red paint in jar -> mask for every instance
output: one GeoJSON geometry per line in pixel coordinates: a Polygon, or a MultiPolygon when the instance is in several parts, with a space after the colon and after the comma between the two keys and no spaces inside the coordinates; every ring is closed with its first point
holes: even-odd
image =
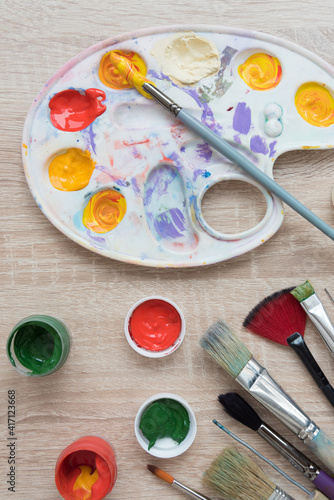
{"type": "Polygon", "coordinates": [[[129,322],[129,333],[136,344],[140,347],[150,351],[162,351],[172,346],[179,336],[181,331],[181,318],[177,310],[172,304],[160,299],[150,299],[138,305],[131,315],[129,322]]]}

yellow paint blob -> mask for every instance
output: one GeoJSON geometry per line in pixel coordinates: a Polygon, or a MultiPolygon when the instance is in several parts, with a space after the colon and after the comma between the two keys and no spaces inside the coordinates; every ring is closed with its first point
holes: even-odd
{"type": "Polygon", "coordinates": [[[334,100],[332,94],[324,86],[314,82],[310,82],[302,85],[298,90],[295,97],[295,104],[298,112],[305,121],[312,125],[319,127],[327,127],[334,124],[334,100]]]}
{"type": "Polygon", "coordinates": [[[243,64],[238,67],[239,76],[244,80],[249,87],[255,90],[262,91],[269,90],[277,86],[280,82],[282,75],[282,70],[280,62],[277,58],[264,53],[257,53],[250,56],[243,64]]]}
{"type": "Polygon", "coordinates": [[[120,56],[128,60],[141,75],[145,76],[147,72],[146,64],[140,56],[135,52],[126,52],[119,50],[115,50],[107,53],[102,57],[99,68],[99,77],[102,83],[111,88],[116,89],[128,89],[133,87],[132,83],[128,81],[117,69],[112,61],[110,56],[113,54],[120,56]]]}
{"type": "Polygon", "coordinates": [[[79,466],[81,473],[77,478],[73,488],[74,493],[79,490],[81,490],[80,498],[79,496],[76,497],[82,500],[87,500],[91,498],[92,486],[95,484],[99,476],[96,468],[92,475],[92,467],[85,465],[81,465],[83,466],[79,466]]]}
{"type": "Polygon", "coordinates": [[[89,150],[83,151],[76,148],[70,148],[64,153],[56,156],[49,165],[49,176],[51,184],[58,190],[67,191],[75,191],[80,190],[87,186],[95,167],[95,163],[92,159],[89,150]]]}
{"type": "Polygon", "coordinates": [[[114,190],[105,190],[100,192],[99,192],[92,196],[84,210],[83,215],[83,224],[89,229],[97,233],[105,233],[115,228],[122,220],[126,212],[126,200],[122,194],[114,190]]]}

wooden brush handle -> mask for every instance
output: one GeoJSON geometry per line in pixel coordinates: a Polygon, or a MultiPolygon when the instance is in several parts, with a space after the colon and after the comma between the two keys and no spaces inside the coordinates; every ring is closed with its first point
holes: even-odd
{"type": "Polygon", "coordinates": [[[308,348],[302,336],[298,333],[295,333],[289,337],[288,337],[287,341],[290,347],[294,350],[306,367],[319,387],[332,405],[334,408],[334,390],[323,372],[317,362],[308,348]]]}

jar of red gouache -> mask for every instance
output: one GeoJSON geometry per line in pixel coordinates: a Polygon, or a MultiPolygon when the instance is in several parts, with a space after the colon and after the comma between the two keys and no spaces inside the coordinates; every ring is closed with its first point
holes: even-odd
{"type": "Polygon", "coordinates": [[[172,353],[179,347],[183,340],[185,335],[186,327],[184,315],[180,309],[175,303],[168,299],[160,296],[151,296],[143,299],[134,304],[129,311],[125,319],[125,335],[128,342],[134,350],[144,356],[154,358],[163,357],[172,353]]]}
{"type": "Polygon", "coordinates": [[[81,438],[70,445],[61,453],[57,461],[55,471],[55,480],[58,491],[65,500],[83,500],[87,498],[91,500],[101,500],[110,493],[115,483],[117,474],[117,469],[115,455],[113,448],[104,440],[98,437],[91,436],[81,438]]]}

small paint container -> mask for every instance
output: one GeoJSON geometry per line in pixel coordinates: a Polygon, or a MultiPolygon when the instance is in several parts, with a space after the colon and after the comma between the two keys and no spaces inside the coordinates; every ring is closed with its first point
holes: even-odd
{"type": "Polygon", "coordinates": [[[18,322],[10,333],[7,343],[7,354],[10,361],[19,373],[29,376],[44,376],[55,372],[64,364],[68,356],[70,348],[70,337],[68,329],[63,322],[56,318],[45,315],[31,315],[18,322]]]}
{"type": "Polygon", "coordinates": [[[117,470],[115,454],[111,445],[101,438],[94,436],[87,436],[79,439],[64,449],[58,458],[55,469],[55,480],[58,491],[65,500],[81,500],[85,498],[92,500],[100,500],[110,493],[116,481],[117,474],[117,470]]]}
{"type": "Polygon", "coordinates": [[[143,299],[134,304],[128,313],[125,319],[125,335],[128,342],[135,351],[144,356],[154,358],[159,358],[170,354],[178,348],[184,339],[186,328],[185,318],[181,310],[175,303],[168,299],[160,296],[151,296],[143,299]]]}
{"type": "Polygon", "coordinates": [[[192,409],[188,403],[182,398],[177,395],[170,393],[160,393],[149,398],[142,404],[136,416],[134,426],[135,434],[139,444],[146,451],[153,456],[160,458],[172,458],[183,454],[192,444],[195,438],[197,430],[196,418],[192,409]],[[170,422],[166,421],[166,413],[159,408],[159,403],[167,401],[167,407],[173,411],[177,408],[178,416],[172,426],[173,433],[176,430],[180,438],[179,428],[185,423],[185,419],[189,421],[188,430],[183,440],[180,443],[171,437],[167,437],[158,438],[152,446],[154,439],[151,443],[148,434],[145,435],[146,428],[150,430],[159,428],[159,432],[163,426],[167,425],[168,432],[172,429],[170,422]],[[180,406],[181,407],[181,416],[179,413],[180,406]]]}

